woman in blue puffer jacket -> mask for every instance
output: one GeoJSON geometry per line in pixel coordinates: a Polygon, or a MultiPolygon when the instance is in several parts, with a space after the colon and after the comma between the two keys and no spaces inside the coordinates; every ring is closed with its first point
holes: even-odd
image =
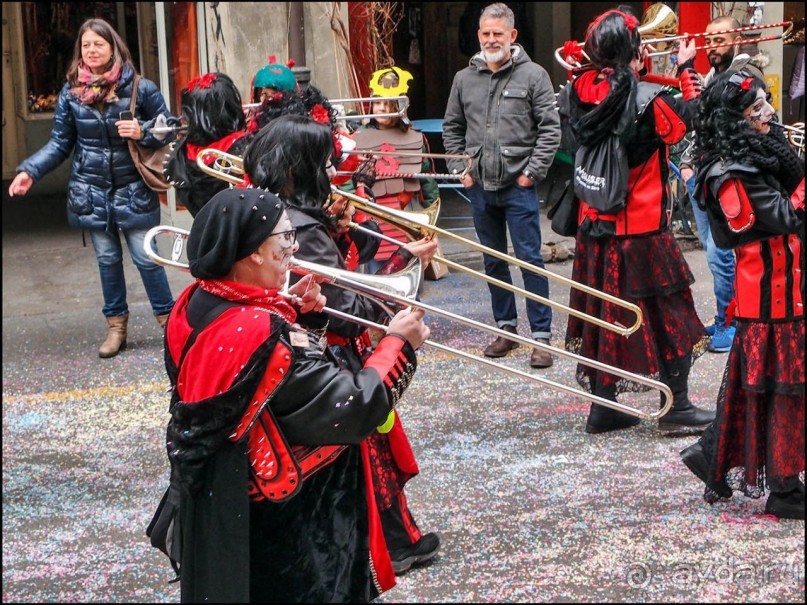
{"type": "Polygon", "coordinates": [[[130,53],[124,41],[105,20],[94,18],[84,22],[79,31],[65,85],[60,93],[55,110],[53,129],[48,143],[20,165],[9,189],[10,196],[26,194],[33,184],[62,163],[74,151],[66,205],[70,226],[89,230],[97,258],[105,304],[102,310],[108,324],[108,335],[98,351],[101,358],[113,357],[126,345],[128,314],[121,236],[125,238],[134,264],[138,268],[155,316],[160,326],[164,326],[174,301],[164,269],[150,260],[144,251],[143,242],[147,230],[160,222],[159,196],[147,187],[131,158],[126,139],[133,139],[145,147],[159,147],[165,143],[148,132],[158,117],[171,118],[161,93],[153,82],[142,78],[138,82],[136,113],[132,117],[120,115],[130,110],[135,73],[130,53]]]}

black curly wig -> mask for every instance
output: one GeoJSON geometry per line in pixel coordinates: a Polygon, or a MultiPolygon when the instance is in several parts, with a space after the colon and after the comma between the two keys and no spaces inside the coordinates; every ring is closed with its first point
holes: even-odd
{"type": "Polygon", "coordinates": [[[223,73],[217,72],[202,76],[193,80],[182,90],[181,101],[181,115],[188,127],[186,139],[189,143],[200,146],[209,144],[237,131],[244,130],[247,125],[240,93],[230,77],[223,73]]]}
{"type": "Polygon", "coordinates": [[[768,134],[758,133],[743,115],[744,111],[756,101],[760,90],[767,92],[764,82],[749,71],[725,71],[713,79],[700,98],[699,110],[695,125],[694,160],[696,167],[701,168],[712,163],[718,158],[753,165],[763,170],[766,176],[773,177],[790,193],[804,174],[804,165],[791,150],[780,128],[772,127],[768,134]]]}
{"type": "Polygon", "coordinates": [[[312,116],[318,122],[327,124],[332,130],[336,128],[336,111],[322,92],[316,87],[310,85],[305,88],[278,92],[265,98],[256,112],[255,119],[258,129],[262,128],[275,119],[283,115],[312,116]]]}

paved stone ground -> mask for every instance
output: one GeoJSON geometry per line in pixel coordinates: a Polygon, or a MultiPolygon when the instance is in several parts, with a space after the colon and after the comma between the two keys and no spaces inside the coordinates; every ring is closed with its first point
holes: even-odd
{"type": "MultiPolygon", "coordinates": [[[[400,411],[422,468],[406,491],[422,529],[441,531],[444,548],[432,564],[403,576],[381,602],[518,602],[557,601],[680,602],[804,602],[804,522],[778,521],[764,515],[764,501],[740,497],[712,506],[703,503],[699,483],[679,462],[677,452],[694,440],[689,434],[660,434],[651,422],[613,434],[590,436],[582,431],[588,405],[586,400],[424,347],[417,376],[400,411]]],[[[168,402],[160,336],[135,269],[127,260],[131,313],[129,349],[114,359],[99,360],[95,351],[105,332],[97,270],[91,246],[82,247],[80,233],[66,229],[62,200],[18,198],[3,201],[3,602],[179,602],[179,592],[166,558],[150,547],[143,532],[166,484],[168,468],[163,445],[168,402]]],[[[439,282],[426,282],[423,298],[429,304],[489,323],[488,293],[482,282],[454,272],[439,282]]],[[[706,354],[693,367],[690,392],[695,402],[713,409],[726,355],[706,354]]],[[[432,339],[479,355],[490,337],[432,317],[432,339]]],[[[574,363],[559,357],[550,370],[529,370],[529,352],[523,346],[501,362],[535,376],[573,386],[574,363]]],[[[694,287],[700,318],[710,323],[713,302],[703,251],[688,244],[686,255],[698,280],[694,287]]],[[[440,226],[466,228],[467,205],[448,193],[440,226]]],[[[443,242],[447,256],[479,267],[479,257],[452,242],[443,242]]],[[[554,346],[562,343],[566,317],[557,312],[551,339],[554,346]]],[[[190,281],[186,274],[168,270],[175,294],[190,281]]],[[[631,402],[653,410],[658,398],[648,393],[631,402]]],[[[550,270],[568,277],[572,261],[547,265],[550,270]]],[[[569,290],[552,285],[551,298],[566,303],[569,290]]],[[[559,241],[545,226],[544,239],[559,241]]],[[[519,332],[528,334],[524,317],[519,332]]]]}

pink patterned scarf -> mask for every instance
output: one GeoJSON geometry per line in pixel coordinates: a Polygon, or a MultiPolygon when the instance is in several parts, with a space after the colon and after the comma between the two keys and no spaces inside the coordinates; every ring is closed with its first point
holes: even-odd
{"type": "Polygon", "coordinates": [[[72,94],[76,96],[82,104],[89,105],[93,105],[100,102],[113,102],[118,100],[116,93],[116,88],[121,72],[121,66],[116,63],[107,71],[101,74],[94,74],[82,61],[78,68],[77,85],[71,88],[72,94]]]}

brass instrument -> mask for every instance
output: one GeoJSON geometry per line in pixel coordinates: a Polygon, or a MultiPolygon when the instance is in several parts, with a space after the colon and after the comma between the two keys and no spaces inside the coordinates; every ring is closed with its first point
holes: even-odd
{"type": "Polygon", "coordinates": [[[788,142],[793,148],[796,154],[799,158],[803,158],[805,149],[805,141],[804,137],[805,133],[805,124],[802,122],[798,122],[791,125],[787,125],[776,122],[769,122],[770,125],[783,129],[788,142]]]}
{"type": "MultiPolygon", "coordinates": [[[[462,237],[435,225],[440,206],[436,202],[422,212],[410,212],[400,211],[373,203],[361,197],[331,186],[332,192],[351,200],[357,209],[391,224],[412,239],[418,239],[427,235],[438,236],[457,241],[473,249],[518,267],[564,284],[621,307],[635,314],[635,322],[628,328],[618,323],[611,323],[563,304],[530,292],[522,288],[506,283],[437,255],[432,258],[455,270],[471,274],[495,286],[508,290],[576,317],[627,337],[640,328],[643,319],[641,309],[636,305],[598,290],[462,237]]],[[[243,179],[234,173],[243,174],[243,158],[211,148],[205,148],[197,154],[197,164],[202,171],[234,184],[243,184],[243,179]],[[215,161],[213,167],[207,166],[203,160],[211,154],[233,166],[228,173],[218,170],[215,161]]]]}
{"type": "MultiPolygon", "coordinates": [[[[333,108],[337,110],[336,120],[360,120],[374,118],[399,117],[401,118],[405,117],[409,104],[409,97],[404,95],[393,97],[364,97],[340,99],[329,99],[329,102],[333,108]],[[394,112],[390,112],[375,114],[365,114],[347,115],[344,111],[344,104],[352,102],[360,103],[375,101],[394,101],[398,102],[399,110],[394,112]]],[[[259,102],[257,103],[249,103],[243,105],[245,112],[249,112],[260,107],[263,103],[259,102]]]]}
{"type": "MultiPolygon", "coordinates": [[[[460,173],[406,173],[377,171],[375,176],[382,177],[412,178],[414,179],[422,178],[449,179],[462,180],[471,168],[472,158],[464,154],[450,154],[428,153],[417,151],[401,150],[387,151],[368,149],[353,149],[351,150],[343,150],[342,154],[364,155],[371,156],[410,157],[414,157],[438,159],[458,159],[463,160],[466,164],[465,169],[460,173]]],[[[336,176],[350,176],[354,172],[344,171],[337,171],[336,176]]]]}
{"type": "MultiPolygon", "coordinates": [[[[429,340],[423,343],[441,351],[479,363],[508,374],[589,400],[618,411],[647,420],[656,420],[668,412],[672,405],[672,392],[664,383],[551,346],[538,341],[517,335],[415,300],[415,296],[422,273],[422,266],[418,258],[414,258],[404,270],[391,275],[367,275],[324,266],[292,258],[290,262],[290,270],[299,274],[312,274],[326,282],[371,298],[379,303],[388,313],[393,314],[395,310],[392,304],[422,309],[426,312],[530,346],[542,349],[589,367],[627,379],[657,390],[663,395],[665,401],[661,409],[647,412],[571,387],[429,340]]],[[[188,271],[188,265],[174,258],[167,260],[154,251],[155,238],[163,233],[170,233],[175,235],[174,251],[184,247],[176,244],[177,239],[186,240],[190,232],[175,227],[157,226],[148,231],[144,240],[144,251],[154,262],[188,271]]],[[[385,326],[326,307],[324,313],[368,327],[387,331],[385,326]]]]}
{"type": "MultiPolygon", "coordinates": [[[[678,19],[673,10],[664,3],[658,2],[650,6],[644,13],[643,20],[638,29],[642,36],[642,44],[648,45],[653,51],[646,55],[650,57],[677,53],[677,47],[669,43],[710,35],[738,33],[781,27],[785,30],[780,34],[752,39],[754,43],[758,42],[781,39],[787,42],[788,37],[793,35],[794,22],[790,21],[785,21],[777,23],[747,26],[709,33],[704,32],[678,35],[678,19]],[[656,50],[655,46],[660,45],[670,46],[662,50],[656,50]]],[[[590,58],[584,53],[584,43],[578,42],[569,42],[575,53],[570,53],[567,46],[556,49],[554,54],[556,61],[569,71],[579,71],[590,67],[590,58]],[[570,55],[578,53],[589,62],[585,64],[570,55]]],[[[734,41],[720,44],[697,46],[695,50],[700,50],[739,45],[749,41],[742,38],[734,41]]]]}

